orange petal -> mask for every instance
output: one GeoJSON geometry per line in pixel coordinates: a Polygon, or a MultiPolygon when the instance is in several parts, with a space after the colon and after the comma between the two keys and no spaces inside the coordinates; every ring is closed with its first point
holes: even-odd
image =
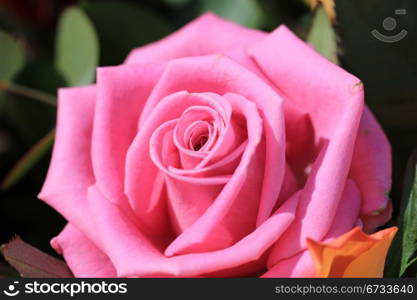
{"type": "Polygon", "coordinates": [[[370,235],[365,234],[358,226],[350,231],[327,243],[317,242],[310,239],[307,240],[308,247],[315,263],[316,271],[318,277],[382,277],[387,253],[393,238],[397,231],[397,227],[392,227],[370,235]]]}

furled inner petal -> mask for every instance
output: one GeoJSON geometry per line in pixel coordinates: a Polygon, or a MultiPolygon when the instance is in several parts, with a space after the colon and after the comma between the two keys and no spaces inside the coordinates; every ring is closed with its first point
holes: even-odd
{"type": "Polygon", "coordinates": [[[206,145],[210,137],[211,146],[216,140],[216,136],[218,135],[218,130],[222,130],[223,126],[219,128],[218,124],[222,125],[224,122],[216,111],[208,107],[191,107],[185,111],[181,118],[181,121],[175,129],[174,137],[174,141],[179,149],[190,155],[202,157],[206,154],[210,147],[206,145]],[[206,136],[207,138],[203,146],[197,149],[194,146],[200,136],[206,136]],[[178,142],[182,140],[182,143],[178,142]]]}
{"type": "Polygon", "coordinates": [[[171,171],[166,168],[168,165],[172,168],[178,169],[180,163],[180,159],[178,152],[172,139],[173,132],[178,123],[178,120],[171,120],[161,125],[153,134],[150,143],[150,149],[151,159],[160,170],[165,173],[165,183],[167,187],[168,197],[168,206],[171,222],[174,232],[178,235],[195,221],[211,204],[221,190],[223,186],[229,179],[230,175],[219,175],[207,176],[196,178],[186,176],[171,171]]]}
{"type": "Polygon", "coordinates": [[[206,121],[197,121],[189,125],[187,129],[187,134],[185,137],[188,141],[188,147],[192,150],[205,153],[209,149],[208,142],[210,139],[210,145],[212,145],[215,138],[214,134],[217,133],[214,129],[214,125],[206,121]]]}
{"type": "MultiPolygon", "coordinates": [[[[219,133],[219,138],[204,158],[207,162],[214,161],[206,158],[219,156],[219,159],[200,168],[197,164],[193,169],[181,169],[181,160],[178,148],[172,136],[180,132],[186,132],[187,122],[195,123],[196,115],[191,116],[186,114],[193,112],[204,116],[204,111],[197,107],[191,107],[177,119],[171,120],[160,125],[154,132],[150,140],[150,156],[153,162],[165,175],[168,197],[168,206],[172,227],[178,238],[166,249],[166,255],[170,256],[174,253],[184,253],[208,251],[223,248],[231,245],[255,228],[257,210],[262,184],[262,179],[259,175],[263,172],[264,146],[262,139],[262,123],[255,105],[243,97],[233,94],[228,94],[216,97],[220,101],[227,101],[234,110],[229,121],[222,120],[217,127],[224,128],[219,133]],[[212,218],[205,228],[209,232],[204,239],[196,244],[195,240],[196,228],[195,222],[203,217],[203,219],[212,218]],[[217,149],[226,153],[222,155],[211,154],[217,149]],[[211,213],[218,216],[208,217],[211,213]],[[222,211],[219,206],[225,206],[222,211]],[[190,231],[191,226],[195,228],[190,231]]],[[[197,135],[205,132],[204,127],[213,120],[205,119],[206,123],[200,123],[203,131],[195,131],[197,135]]],[[[183,142],[187,141],[187,137],[183,137],[183,142]]],[[[193,146],[192,141],[188,146],[193,146]]]]}
{"type": "MultiPolygon", "coordinates": [[[[215,101],[210,93],[195,93],[191,94],[185,91],[180,91],[163,98],[149,116],[148,121],[139,131],[128,152],[127,171],[126,193],[130,203],[140,223],[149,232],[160,235],[166,233],[166,228],[168,228],[165,203],[167,202],[164,176],[160,170],[150,158],[149,146],[151,137],[161,125],[173,120],[180,120],[185,111],[191,108],[204,107],[206,112],[210,112],[217,114],[213,119],[220,117],[225,120],[231,112],[230,104],[229,106],[226,101],[215,101]],[[146,176],[138,171],[136,170],[146,170],[146,176]]],[[[173,147],[175,155],[172,157],[181,158],[177,163],[170,165],[182,170],[181,159],[187,158],[192,163],[191,159],[195,159],[194,166],[201,158],[202,152],[189,150],[183,135],[179,138],[170,133],[169,143],[176,143],[179,147],[173,147]]],[[[184,130],[188,127],[189,123],[185,124],[184,130]]],[[[222,182],[226,179],[221,179],[222,182]]]]}
{"type": "MultiPolygon", "coordinates": [[[[184,110],[180,117],[161,124],[153,133],[150,140],[150,156],[155,165],[166,174],[166,182],[168,197],[168,209],[174,233],[180,234],[201,216],[217,197],[234,172],[239,164],[241,156],[247,144],[247,133],[244,119],[236,113],[232,118],[232,109],[228,101],[219,95],[211,94],[206,94],[208,102],[222,103],[222,106],[216,105],[193,105],[184,110]]],[[[228,243],[230,238],[225,234],[228,243]]]]}
{"type": "MultiPolygon", "coordinates": [[[[181,253],[201,252],[224,248],[241,238],[270,216],[278,197],[285,168],[282,99],[261,79],[237,63],[222,55],[215,55],[174,60],[168,63],[164,73],[154,88],[140,119],[138,133],[128,152],[126,164],[126,179],[125,192],[141,226],[145,226],[149,235],[164,234],[170,219],[165,213],[172,208],[171,204],[176,202],[173,196],[178,195],[191,209],[203,191],[191,197],[190,190],[185,189],[180,185],[194,186],[201,189],[209,182],[215,180],[227,182],[204,213],[176,237],[164,253],[169,256],[181,253]],[[159,145],[149,148],[151,137],[161,125],[171,120],[179,119],[184,111],[190,107],[198,105],[221,108],[216,110],[219,114],[227,109],[227,103],[234,103],[231,128],[222,131],[206,157],[206,166],[194,169],[183,169],[174,156],[179,155],[177,147],[171,147],[173,140],[169,138],[176,125],[172,124],[160,138],[154,138],[159,145]],[[227,131],[233,134],[237,132],[238,142],[227,151],[221,140],[228,142],[227,131]],[[225,162],[232,163],[239,162],[232,174],[225,169],[226,164],[216,164],[226,158],[225,162]],[[207,91],[223,99],[209,104],[207,91]],[[171,158],[173,163],[159,160],[160,156],[171,158]],[[201,176],[203,168],[206,172],[212,172],[212,176],[201,176]],[[168,151],[171,155],[161,155],[162,151],[168,151]],[[240,133],[247,133],[247,138],[240,133]],[[158,167],[156,161],[162,162],[158,167]]],[[[186,204],[179,208],[187,208],[186,204]]]]}
{"type": "Polygon", "coordinates": [[[224,121],[221,115],[213,108],[205,106],[192,106],[184,111],[175,127],[173,135],[173,140],[176,147],[178,149],[181,161],[181,168],[186,169],[193,169],[200,163],[211,149],[211,146],[217,141],[218,131],[224,128],[224,121]]]}

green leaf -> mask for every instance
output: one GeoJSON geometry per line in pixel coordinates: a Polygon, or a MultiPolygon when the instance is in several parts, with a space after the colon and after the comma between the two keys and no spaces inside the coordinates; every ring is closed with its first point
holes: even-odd
{"type": "Polygon", "coordinates": [[[81,10],[75,7],[70,7],[63,12],[59,20],[56,39],[56,48],[55,65],[70,86],[84,85],[89,84],[94,81],[95,70],[98,64],[99,56],[99,45],[97,36],[94,27],[86,14],[81,10]]]}
{"type": "Polygon", "coordinates": [[[317,52],[318,52],[332,62],[338,64],[338,55],[337,37],[329,18],[326,13],[323,7],[320,6],[315,10],[315,14],[312,23],[310,31],[307,38],[307,42],[313,45],[317,52]]]}
{"type": "Polygon", "coordinates": [[[141,46],[160,39],[172,32],[174,28],[157,14],[143,6],[136,3],[117,1],[88,1],[82,5],[92,21],[98,33],[101,48],[100,61],[101,65],[113,65],[122,63],[128,54],[133,48],[141,46]]]}
{"type": "Polygon", "coordinates": [[[50,132],[35,144],[17,163],[12,169],[3,181],[0,187],[1,190],[5,190],[9,188],[19,182],[31,169],[50,149],[52,145],[54,140],[55,130],[53,130],[50,132]]]}
{"type": "Polygon", "coordinates": [[[69,278],[73,276],[65,262],[49,255],[30,245],[22,241],[19,236],[8,243],[0,247],[0,251],[8,263],[18,271],[22,277],[31,278],[69,278]]]}
{"type": "Polygon", "coordinates": [[[399,209],[399,214],[398,219],[394,224],[399,227],[398,231],[392,243],[388,254],[384,272],[384,277],[389,277],[391,278],[400,276],[400,270],[403,256],[404,252],[403,246],[403,242],[405,227],[404,220],[406,208],[409,203],[409,198],[415,177],[415,169],[417,162],[417,149],[410,157],[408,161],[404,176],[402,191],[401,207],[399,209]]]}
{"type": "Polygon", "coordinates": [[[200,0],[201,4],[201,12],[211,11],[224,18],[238,23],[245,26],[250,27],[257,28],[261,26],[262,20],[262,10],[260,6],[257,1],[253,0],[200,0]]]}
{"type": "Polygon", "coordinates": [[[5,32],[0,30],[0,80],[7,81],[11,80],[23,66],[25,61],[25,57],[23,48],[20,43],[5,32]]]}
{"type": "Polygon", "coordinates": [[[416,254],[417,248],[417,164],[414,164],[414,180],[411,188],[411,192],[405,209],[404,214],[402,221],[400,225],[403,229],[402,244],[402,253],[400,269],[400,277],[404,274],[408,267],[410,267],[415,261],[417,253],[416,254]]]}

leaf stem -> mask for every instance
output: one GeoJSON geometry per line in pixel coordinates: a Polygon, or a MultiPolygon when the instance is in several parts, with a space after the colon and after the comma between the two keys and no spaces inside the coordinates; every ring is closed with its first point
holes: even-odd
{"type": "Polygon", "coordinates": [[[56,98],[53,96],[41,91],[31,88],[20,85],[19,84],[11,83],[0,80],[0,91],[3,90],[10,93],[22,96],[29,98],[31,98],[38,101],[52,106],[56,106],[56,98]]]}

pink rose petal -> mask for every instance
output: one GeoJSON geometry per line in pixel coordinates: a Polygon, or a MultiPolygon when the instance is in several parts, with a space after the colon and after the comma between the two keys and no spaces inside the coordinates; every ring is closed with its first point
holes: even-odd
{"type": "Polygon", "coordinates": [[[319,55],[315,51],[300,40],[283,25],[271,34],[253,50],[253,56],[261,68],[283,94],[287,102],[291,102],[310,115],[315,135],[315,158],[304,187],[300,195],[300,205],[296,221],[277,244],[269,260],[272,265],[281,259],[295,254],[305,247],[305,242],[307,237],[321,240],[332,226],[335,214],[340,201],[349,170],[356,136],[363,108],[363,90],[358,79],[338,67],[319,55]],[[317,76],[317,69],[320,69],[320,76],[317,76]]]}
{"type": "Polygon", "coordinates": [[[51,241],[52,247],[59,253],[63,255],[74,275],[76,278],[98,277],[102,278],[109,277],[116,277],[116,272],[109,258],[100,250],[85,236],[74,226],[71,224],[67,224],[61,233],[51,241]]]}

